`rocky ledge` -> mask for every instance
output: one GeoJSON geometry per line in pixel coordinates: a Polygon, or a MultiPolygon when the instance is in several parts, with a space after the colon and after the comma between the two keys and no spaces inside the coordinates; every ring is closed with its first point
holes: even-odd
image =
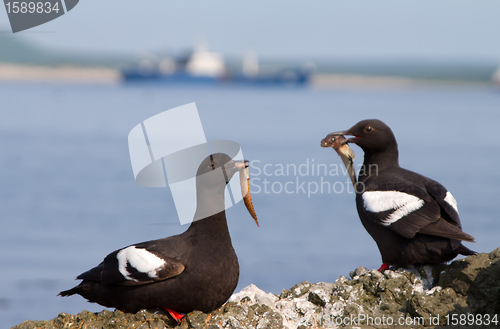
{"type": "Polygon", "coordinates": [[[388,270],[383,273],[360,267],[350,273],[351,279],[342,276],[333,283],[316,283],[302,282],[283,292],[278,296],[261,290],[252,284],[232,296],[228,302],[219,309],[207,314],[197,311],[189,313],[178,326],[162,309],[142,310],[135,314],[128,314],[117,310],[113,312],[105,310],[99,313],[82,312],[76,315],[62,313],[51,321],[26,321],[14,327],[15,329],[40,328],[90,329],[97,328],[133,328],[137,329],[186,328],[287,328],[291,329],[324,328],[418,328],[426,327],[437,328],[500,328],[500,247],[490,253],[483,253],[455,261],[448,265],[425,266],[406,269],[388,270]]]}

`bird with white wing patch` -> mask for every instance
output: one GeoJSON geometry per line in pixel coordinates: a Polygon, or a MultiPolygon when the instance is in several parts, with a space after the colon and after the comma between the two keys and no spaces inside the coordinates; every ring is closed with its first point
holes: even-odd
{"type": "MultiPolygon", "coordinates": [[[[236,172],[246,171],[248,166],[247,161],[233,161],[227,154],[217,153],[204,159],[198,167],[196,178],[197,205],[195,219],[187,230],[182,234],[162,239],[135,244],[112,252],[100,264],[77,277],[83,281],[76,287],[60,293],[61,297],[78,294],[90,301],[109,307],[114,307],[127,312],[134,312],[145,308],[164,307],[178,322],[182,317],[181,312],[186,313],[195,310],[209,312],[221,306],[230,297],[237,285],[239,277],[238,259],[232,245],[226,220],[224,196],[226,186],[236,172]]],[[[256,223],[258,223],[245,179],[243,185],[248,201],[245,203],[256,223]]]]}
{"type": "Polygon", "coordinates": [[[387,270],[390,265],[403,267],[412,264],[436,264],[450,261],[459,254],[471,255],[476,253],[463,245],[462,241],[474,242],[474,238],[462,231],[456,200],[441,184],[424,176],[400,167],[398,147],[395,136],[390,128],[380,120],[373,119],[359,122],[348,130],[329,134],[323,141],[345,135],[354,136],[344,140],[343,143],[353,143],[361,147],[365,153],[363,168],[359,174],[356,190],[356,203],[359,216],[364,227],[376,242],[381,254],[383,263],[379,271],[387,270]]]}

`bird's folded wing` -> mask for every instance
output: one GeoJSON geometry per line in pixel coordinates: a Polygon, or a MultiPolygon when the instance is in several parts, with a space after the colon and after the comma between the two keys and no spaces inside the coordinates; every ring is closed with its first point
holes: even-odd
{"type": "Polygon", "coordinates": [[[419,233],[430,235],[438,236],[447,238],[461,240],[471,242],[475,242],[472,236],[464,232],[458,227],[452,224],[441,218],[439,220],[428,225],[419,230],[419,233]]]}
{"type": "Polygon", "coordinates": [[[438,203],[431,197],[421,189],[408,187],[404,189],[399,187],[394,189],[371,191],[366,191],[360,196],[364,211],[369,220],[373,221],[380,225],[387,227],[405,238],[412,238],[424,227],[440,219],[440,208],[438,203]]]}
{"type": "Polygon", "coordinates": [[[178,275],[184,271],[185,266],[178,260],[172,257],[167,257],[155,251],[155,244],[149,245],[140,244],[130,246],[116,251],[108,255],[100,265],[78,276],[78,279],[82,279],[98,281],[105,285],[115,284],[128,285],[141,285],[164,280],[178,275]]]}
{"type": "Polygon", "coordinates": [[[421,229],[418,233],[433,235],[466,241],[475,242],[472,236],[462,231],[462,227],[459,216],[457,202],[453,196],[445,187],[438,183],[430,180],[426,185],[427,192],[433,197],[435,201],[439,204],[441,212],[440,214],[441,218],[437,221],[421,229]]]}
{"type": "Polygon", "coordinates": [[[399,186],[393,189],[378,191],[370,191],[364,192],[361,196],[365,213],[369,219],[379,224],[387,227],[405,238],[412,238],[417,233],[432,235],[436,236],[473,242],[474,238],[462,231],[455,200],[447,190],[438,183],[427,185],[425,189],[414,186],[399,186]]]}
{"type": "Polygon", "coordinates": [[[436,200],[441,207],[442,213],[442,217],[447,221],[461,229],[462,228],[459,216],[457,202],[451,193],[443,186],[435,181],[430,180],[426,185],[427,192],[436,200]]]}

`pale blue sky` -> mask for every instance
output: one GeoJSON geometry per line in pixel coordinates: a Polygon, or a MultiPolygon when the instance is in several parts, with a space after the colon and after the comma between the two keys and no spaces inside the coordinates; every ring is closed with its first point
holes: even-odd
{"type": "MultiPolygon", "coordinates": [[[[153,0],[141,1],[121,0],[82,0],[72,11],[53,21],[27,31],[15,34],[51,47],[90,51],[135,52],[164,49],[179,50],[192,45],[202,37],[208,40],[210,48],[227,54],[240,55],[252,48],[262,57],[297,58],[388,58],[473,59],[500,60],[500,1],[426,0],[415,1],[387,0],[334,1],[330,0],[305,1],[283,0],[224,1],[220,0],[189,1],[153,0]]],[[[0,10],[0,30],[10,30],[5,10],[0,10]]]]}

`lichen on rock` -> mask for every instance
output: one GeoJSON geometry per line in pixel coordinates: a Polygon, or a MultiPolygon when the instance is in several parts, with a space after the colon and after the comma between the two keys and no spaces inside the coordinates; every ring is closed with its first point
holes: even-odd
{"type": "MultiPolygon", "coordinates": [[[[383,273],[360,267],[350,273],[351,280],[341,275],[334,283],[310,283],[305,281],[297,284],[289,289],[284,289],[280,296],[265,292],[252,284],[232,296],[227,303],[220,308],[209,313],[195,311],[187,314],[180,325],[175,322],[161,309],[142,310],[134,314],[127,314],[117,310],[113,312],[105,310],[99,313],[82,312],[76,315],[62,313],[51,321],[26,321],[14,327],[14,329],[40,328],[49,329],[133,328],[137,329],[168,328],[206,328],[210,329],[229,328],[286,328],[290,329],[321,328],[391,328],[395,325],[405,324],[407,328],[437,327],[446,325],[446,317],[455,314],[487,314],[500,316],[500,247],[490,253],[484,253],[457,260],[448,265],[423,266],[406,269],[387,270],[383,273]]],[[[500,318],[499,321],[490,328],[500,327],[500,318]]]]}

